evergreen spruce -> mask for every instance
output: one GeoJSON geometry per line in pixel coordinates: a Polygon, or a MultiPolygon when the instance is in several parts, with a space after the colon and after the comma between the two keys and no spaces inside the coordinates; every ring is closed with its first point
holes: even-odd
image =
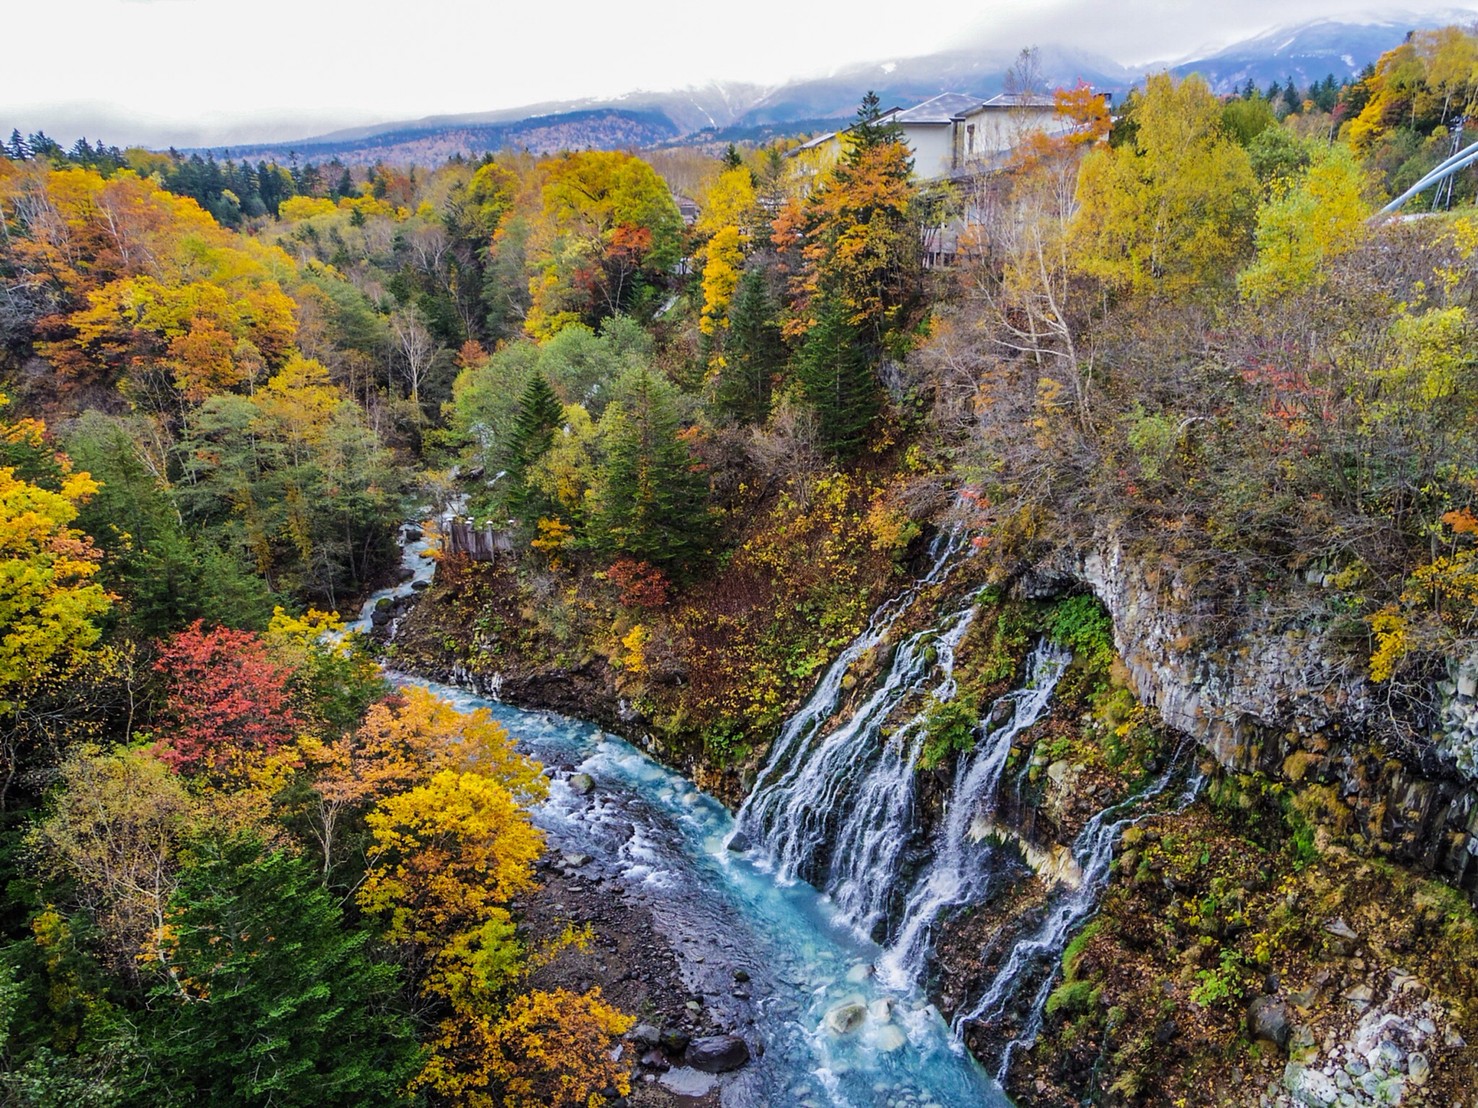
{"type": "Polygon", "coordinates": [[[823,299],[816,319],[795,359],[795,375],[807,403],[816,410],[822,442],[840,461],[855,457],[867,442],[869,429],[881,409],[881,391],[872,367],[871,348],[855,324],[850,321],[844,308],[832,297],[823,299]]]}
{"type": "Polygon", "coordinates": [[[874,91],[869,90],[863,97],[857,113],[857,119],[849,133],[854,142],[850,157],[855,161],[859,151],[903,140],[902,126],[891,119],[885,123],[878,122],[882,115],[880,99],[874,91]]]}
{"type": "Polygon", "coordinates": [[[721,415],[738,422],[763,423],[769,415],[774,376],[783,368],[786,354],[778,321],[778,305],[768,289],[767,273],[759,266],[751,266],[742,274],[730,313],[730,325],[724,342],[724,365],[719,371],[714,402],[721,415]]]}
{"type": "Polygon", "coordinates": [[[535,372],[529,380],[518,402],[504,460],[509,485],[508,502],[510,512],[526,524],[532,523],[545,509],[544,498],[528,485],[528,471],[553,445],[555,433],[563,422],[563,407],[544,373],[535,372]]]}
{"type": "Polygon", "coordinates": [[[171,909],[171,974],[157,985],[146,1033],[154,1066],[135,1103],[238,1105],[353,1105],[397,1102],[418,1058],[410,1020],[394,1011],[400,980],[394,964],[372,960],[366,949],[368,934],[344,928],[341,909],[303,860],[280,850],[264,853],[260,842],[241,837],[198,844],[192,864],[184,870],[171,909]]]}
{"type": "Polygon", "coordinates": [[[643,366],[623,381],[622,398],[608,407],[601,423],[607,456],[601,477],[596,541],[608,554],[629,556],[674,572],[688,569],[708,551],[712,528],[707,501],[707,483],[680,434],[681,425],[670,386],[643,366]]]}
{"type": "Polygon", "coordinates": [[[1294,78],[1290,76],[1285,86],[1283,94],[1285,103],[1292,114],[1298,114],[1302,109],[1302,100],[1294,78]]]}

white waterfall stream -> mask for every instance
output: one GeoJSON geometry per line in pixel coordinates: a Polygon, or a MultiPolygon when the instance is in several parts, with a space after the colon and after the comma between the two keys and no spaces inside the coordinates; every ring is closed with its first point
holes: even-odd
{"type": "Polygon", "coordinates": [[[797,756],[822,723],[834,716],[840,701],[847,672],[866,654],[881,644],[901,615],[905,613],[923,589],[943,581],[956,566],[967,541],[961,531],[939,532],[929,550],[930,569],[907,589],[879,606],[862,632],[854,638],[826,670],[811,695],[784,726],[772,744],[767,763],[761,771],[751,795],[738,816],[736,835],[747,836],[750,829],[760,830],[771,822],[773,814],[767,807],[791,791],[806,770],[806,760],[797,756]]]}
{"type": "MultiPolygon", "coordinates": [[[[951,1028],[958,1039],[970,1023],[990,1023],[1006,1015],[1013,1005],[1022,1010],[1018,999],[1023,990],[1035,988],[1019,1029],[1003,1046],[997,1068],[997,1079],[1003,1080],[1015,1051],[1032,1044],[1041,1028],[1047,999],[1057,978],[1056,969],[1069,939],[1095,910],[1109,875],[1114,849],[1126,828],[1157,812],[1153,801],[1164,794],[1178,776],[1184,776],[1183,759],[1176,757],[1148,788],[1099,812],[1089,820],[1072,844],[1072,854],[1083,876],[1073,888],[1054,890],[1046,914],[1034,932],[1016,941],[986,991],[972,1007],[957,1014],[951,1028]]],[[[1198,775],[1191,775],[1169,810],[1181,810],[1195,799],[1204,780],[1198,775]]]]}
{"type": "MultiPolygon", "coordinates": [[[[1032,651],[1022,685],[994,702],[978,728],[975,748],[959,760],[940,822],[922,852],[922,865],[909,866],[910,845],[919,836],[917,768],[929,705],[955,696],[954,656],[975,618],[975,595],[945,611],[932,628],[904,637],[873,687],[847,715],[838,716],[847,675],[867,651],[884,647],[890,631],[927,584],[947,577],[952,548],[939,552],[928,577],[883,607],[823,677],[807,702],[785,726],[739,815],[731,844],[784,880],[805,879],[830,896],[834,918],[863,938],[889,937],[874,968],[880,985],[903,991],[926,982],[936,934],[952,911],[990,898],[994,882],[1019,880],[1023,869],[979,838],[991,826],[1003,789],[1003,774],[1014,742],[1045,715],[1058,682],[1072,658],[1068,651],[1043,641],[1032,651]]],[[[973,1024],[1018,1021],[999,1056],[997,1079],[1003,1080],[1014,1051],[1035,1041],[1066,942],[1096,909],[1123,829],[1157,809],[1156,803],[1184,773],[1183,759],[1176,759],[1142,791],[1093,815],[1063,855],[1064,877],[1049,890],[1043,920],[1011,946],[979,999],[961,1009],[952,1028],[957,1040],[973,1024]]],[[[1180,803],[1193,799],[1200,781],[1191,782],[1180,803]]]]}
{"type": "Polygon", "coordinates": [[[983,899],[991,874],[985,866],[986,854],[969,834],[976,820],[994,807],[1001,776],[1015,738],[1041,718],[1071,657],[1065,649],[1043,642],[1030,656],[1025,684],[999,700],[991,715],[1002,722],[984,725],[974,751],[959,761],[944,821],[933,839],[931,860],[908,895],[898,932],[878,968],[889,983],[916,982],[924,975],[933,930],[945,909],[983,899]]]}

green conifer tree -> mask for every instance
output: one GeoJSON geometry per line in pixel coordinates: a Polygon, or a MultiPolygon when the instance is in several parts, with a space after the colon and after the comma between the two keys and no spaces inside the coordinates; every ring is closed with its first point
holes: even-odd
{"type": "Polygon", "coordinates": [[[868,431],[881,409],[881,389],[872,368],[869,343],[834,297],[824,298],[816,319],[795,359],[795,374],[804,398],[817,412],[822,443],[841,461],[855,457],[867,442],[868,431]]]}
{"type": "Polygon", "coordinates": [[[346,929],[335,897],[325,890],[305,862],[280,850],[264,853],[260,842],[241,837],[198,843],[192,863],[184,871],[171,909],[168,974],[161,974],[145,1035],[154,1065],[136,1103],[239,1105],[352,1105],[397,1102],[418,1060],[410,1021],[394,1011],[400,976],[395,966],[370,959],[366,932],[346,929]]]}
{"type": "Polygon", "coordinates": [[[550,450],[556,432],[563,422],[563,407],[544,373],[535,372],[530,378],[518,402],[508,443],[505,461],[508,485],[508,505],[512,514],[526,524],[531,524],[546,507],[544,499],[528,482],[529,470],[550,450]]]}
{"type": "Polygon", "coordinates": [[[778,320],[778,305],[768,288],[767,275],[761,267],[750,266],[741,277],[730,313],[730,326],[724,341],[724,363],[718,374],[714,399],[719,415],[738,422],[763,423],[769,414],[773,379],[783,367],[786,355],[778,320]]]}
{"type": "Polygon", "coordinates": [[[854,142],[850,157],[856,161],[859,151],[903,140],[903,128],[891,118],[886,122],[879,122],[882,115],[880,98],[870,89],[863,97],[856,115],[856,121],[849,133],[854,142]]]}
{"type": "Polygon", "coordinates": [[[595,544],[609,554],[629,556],[678,573],[690,568],[708,550],[712,527],[707,501],[707,484],[685,442],[679,437],[680,423],[671,387],[643,365],[623,380],[619,400],[611,404],[600,422],[607,455],[600,478],[595,544]]]}

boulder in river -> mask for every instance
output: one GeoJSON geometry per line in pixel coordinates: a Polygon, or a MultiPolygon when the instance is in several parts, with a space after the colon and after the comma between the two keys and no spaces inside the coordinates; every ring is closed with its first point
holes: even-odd
{"type": "Polygon", "coordinates": [[[593,791],[595,786],[594,779],[587,773],[574,773],[569,780],[569,787],[578,795],[587,795],[593,791]]]}
{"type": "Polygon", "coordinates": [[[863,997],[854,995],[846,998],[827,1011],[824,1020],[826,1027],[836,1035],[847,1035],[860,1028],[867,1016],[867,1005],[863,997]]]}
{"type": "Polygon", "coordinates": [[[662,1074],[658,1080],[661,1086],[680,1097],[695,1099],[707,1095],[714,1087],[716,1080],[712,1075],[689,1067],[679,1067],[662,1074]]]}
{"type": "Polygon", "coordinates": [[[644,1022],[636,1025],[630,1033],[630,1037],[635,1043],[647,1048],[654,1048],[662,1042],[662,1035],[658,1028],[649,1023],[644,1022]]]}
{"type": "Polygon", "coordinates": [[[685,1063],[694,1069],[707,1073],[723,1073],[739,1069],[749,1061],[750,1053],[745,1040],[735,1035],[718,1035],[694,1039],[688,1045],[684,1055],[685,1063]]]}

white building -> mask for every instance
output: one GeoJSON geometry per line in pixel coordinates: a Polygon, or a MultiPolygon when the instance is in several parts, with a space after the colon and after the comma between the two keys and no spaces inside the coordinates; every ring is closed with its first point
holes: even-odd
{"type": "MultiPolygon", "coordinates": [[[[902,130],[904,140],[913,152],[915,171],[921,179],[932,180],[976,173],[990,168],[1033,131],[1057,136],[1071,130],[1072,122],[1058,112],[1054,97],[1030,94],[1003,94],[987,99],[959,93],[944,93],[911,108],[892,108],[879,117],[878,123],[896,123],[902,130]]],[[[795,154],[831,147],[840,150],[839,133],[833,132],[815,138],[796,150],[795,154]]]]}

